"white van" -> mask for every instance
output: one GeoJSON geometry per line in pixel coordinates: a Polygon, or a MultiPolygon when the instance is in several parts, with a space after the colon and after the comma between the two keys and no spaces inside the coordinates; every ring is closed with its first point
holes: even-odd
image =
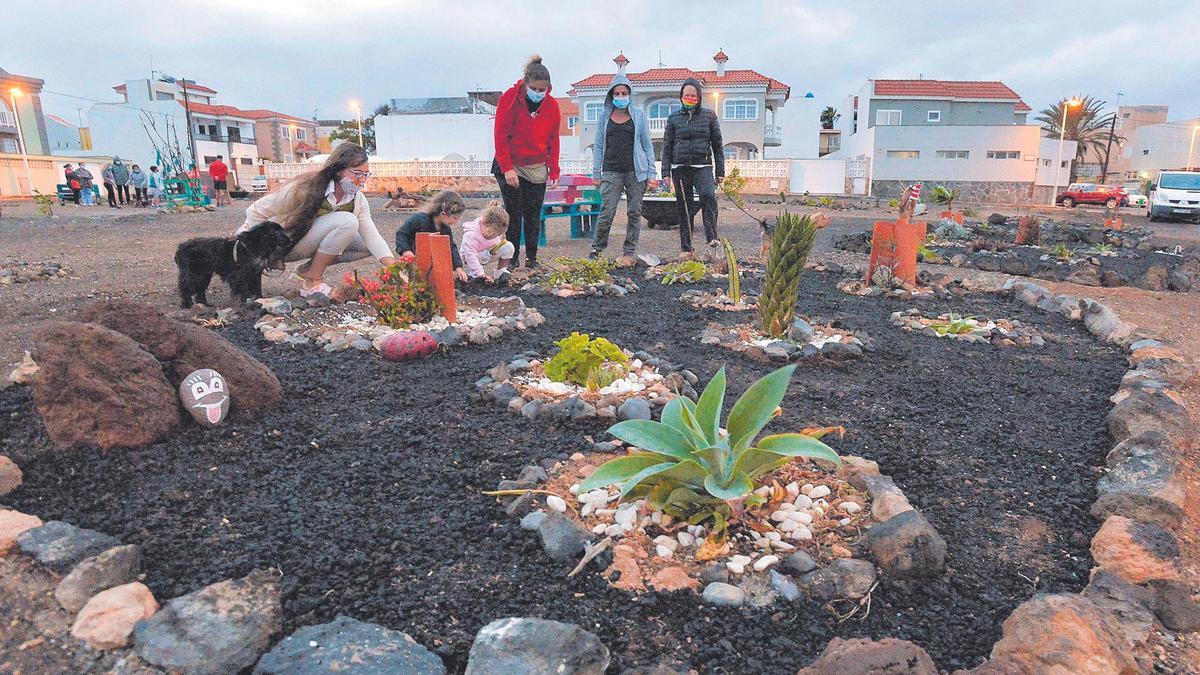
{"type": "Polygon", "coordinates": [[[1200,172],[1170,171],[1161,171],[1157,183],[1152,185],[1147,206],[1147,215],[1152,222],[1162,219],[1174,218],[1200,220],[1200,172]]]}

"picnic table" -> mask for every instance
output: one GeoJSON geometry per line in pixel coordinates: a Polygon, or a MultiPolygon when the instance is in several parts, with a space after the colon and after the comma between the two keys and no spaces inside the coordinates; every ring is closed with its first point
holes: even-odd
{"type": "MultiPolygon", "coordinates": [[[[547,189],[540,215],[540,224],[539,245],[546,245],[546,227],[548,219],[557,218],[570,218],[570,238],[575,239],[592,237],[602,204],[599,193],[592,178],[584,175],[570,174],[561,176],[557,187],[547,189]]],[[[523,241],[523,232],[516,244],[520,245],[523,241]]]]}

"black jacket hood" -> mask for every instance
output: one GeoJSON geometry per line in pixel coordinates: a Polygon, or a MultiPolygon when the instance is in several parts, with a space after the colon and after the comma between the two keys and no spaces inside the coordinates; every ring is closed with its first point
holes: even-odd
{"type": "Polygon", "coordinates": [[[699,107],[703,107],[703,97],[704,95],[703,86],[696,78],[690,77],[683,82],[680,88],[679,96],[682,98],[684,88],[689,85],[695,86],[699,99],[699,107]]]}

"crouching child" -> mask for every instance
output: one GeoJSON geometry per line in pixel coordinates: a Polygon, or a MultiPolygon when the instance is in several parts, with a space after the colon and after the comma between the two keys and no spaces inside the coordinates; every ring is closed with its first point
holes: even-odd
{"type": "Polygon", "coordinates": [[[506,283],[510,275],[508,267],[515,252],[515,246],[505,238],[509,222],[507,213],[497,200],[492,200],[477,219],[464,222],[462,239],[459,249],[468,274],[472,280],[492,281],[493,277],[487,274],[484,266],[496,260],[496,274],[494,278],[497,283],[506,283]]]}

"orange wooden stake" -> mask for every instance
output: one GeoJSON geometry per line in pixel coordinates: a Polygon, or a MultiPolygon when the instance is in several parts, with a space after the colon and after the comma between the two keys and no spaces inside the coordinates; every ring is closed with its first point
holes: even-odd
{"type": "Polygon", "coordinates": [[[910,222],[904,216],[897,221],[877,221],[874,225],[872,240],[872,248],[867,268],[866,282],[870,284],[876,269],[881,266],[890,268],[895,278],[912,285],[916,284],[917,261],[918,247],[925,239],[927,224],[923,222],[916,223],[910,222]]]}
{"type": "Polygon", "coordinates": [[[454,279],[449,236],[440,234],[423,232],[417,234],[414,244],[415,248],[415,263],[418,270],[433,288],[436,297],[442,308],[442,314],[451,325],[457,321],[454,279]]]}

